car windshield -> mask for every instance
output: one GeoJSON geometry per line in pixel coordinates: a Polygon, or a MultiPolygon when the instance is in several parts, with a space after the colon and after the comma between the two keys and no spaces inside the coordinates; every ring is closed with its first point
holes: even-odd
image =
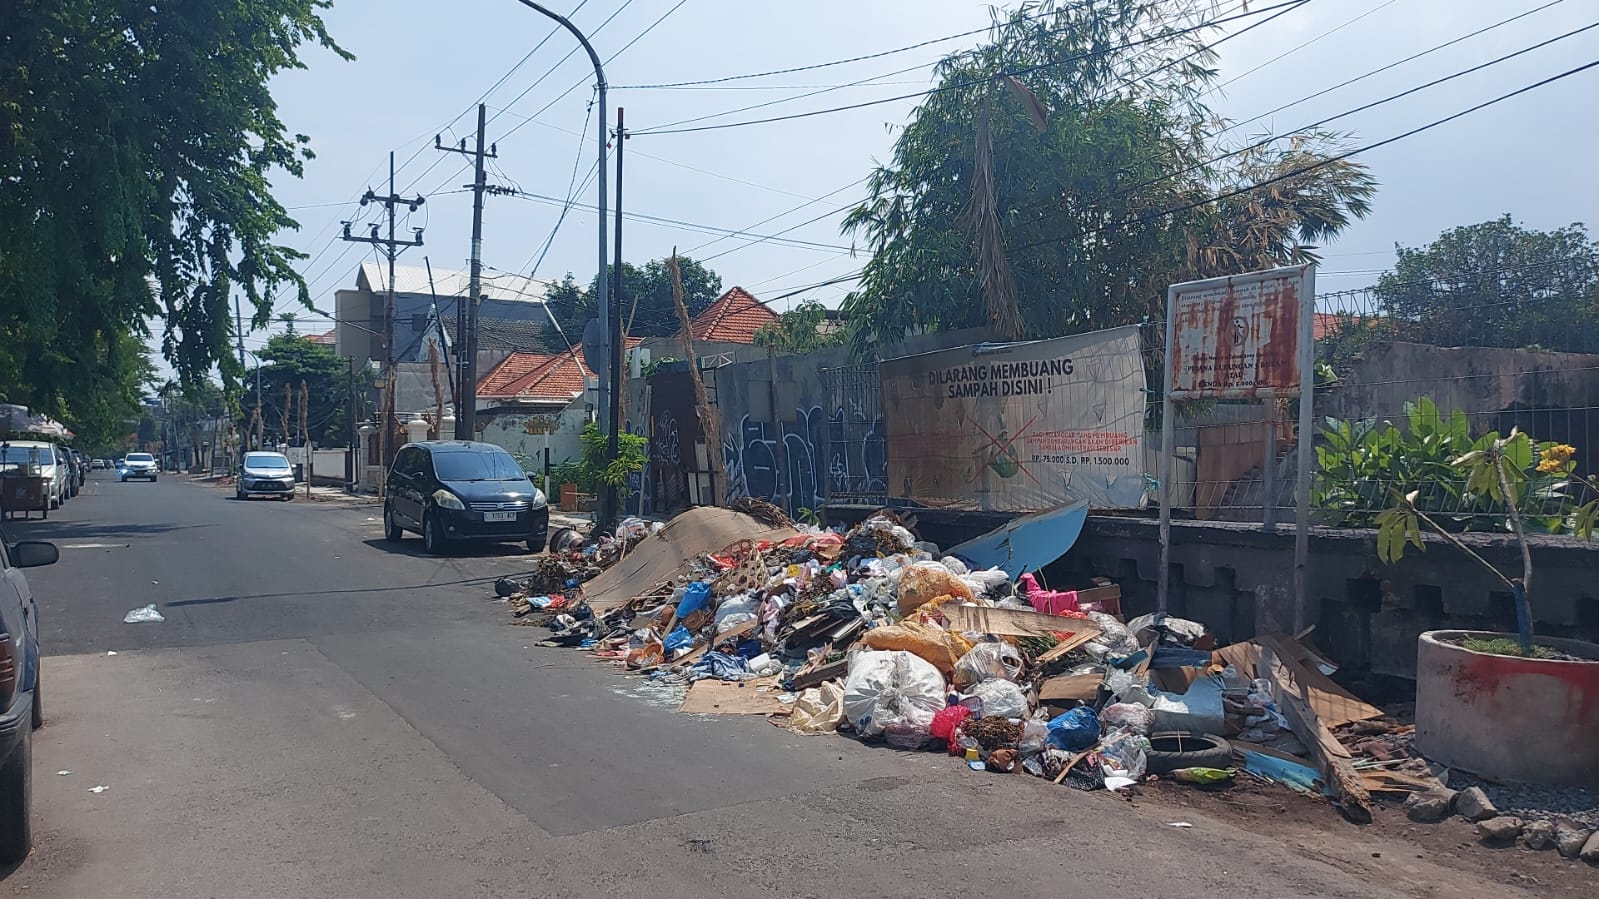
{"type": "Polygon", "coordinates": [[[284,456],[263,454],[264,455],[247,455],[244,463],[247,468],[263,470],[287,470],[291,467],[284,456]]]}
{"type": "Polygon", "coordinates": [[[55,461],[51,447],[7,445],[0,449],[0,461],[13,464],[27,463],[42,464],[51,464],[55,461]]]}
{"type": "Polygon", "coordinates": [[[125,458],[127,462],[132,463],[136,462],[141,463],[154,461],[153,455],[144,453],[130,453],[125,458]]]}
{"type": "Polygon", "coordinates": [[[435,472],[440,481],[512,480],[525,479],[526,475],[511,455],[505,452],[447,451],[433,453],[435,472]]]}

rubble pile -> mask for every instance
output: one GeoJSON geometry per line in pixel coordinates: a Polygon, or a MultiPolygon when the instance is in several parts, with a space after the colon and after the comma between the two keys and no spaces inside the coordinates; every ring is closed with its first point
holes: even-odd
{"type": "MultiPolygon", "coordinates": [[[[1276,634],[1222,647],[1203,624],[1160,614],[1122,619],[1119,589],[1103,580],[1076,590],[1049,590],[1034,572],[1007,572],[1005,559],[983,553],[941,552],[891,512],[878,512],[844,533],[794,525],[774,510],[744,509],[760,521],[764,536],[691,552],[682,539],[671,550],[682,564],[669,574],[649,556],[672,535],[634,518],[600,541],[562,545],[508,601],[517,619],[549,627],[548,645],[572,646],[656,684],[685,691],[681,710],[694,713],[763,715],[801,734],[838,733],[904,750],[940,750],[961,758],[975,771],[1022,772],[1082,790],[1129,790],[1154,777],[1206,786],[1247,778],[1326,798],[1356,823],[1371,820],[1373,797],[1403,802],[1416,820],[1438,820],[1465,811],[1446,785],[1448,773],[1417,756],[1411,745],[1413,726],[1397,723],[1330,680],[1334,667],[1299,639],[1276,634]],[[614,584],[585,594],[584,584],[625,558],[654,582],[633,579],[619,600],[614,584]]],[[[1517,822],[1529,841],[1554,846],[1554,825],[1517,822]]],[[[1482,830],[1484,841],[1503,841],[1512,828],[1507,820],[1482,830]]]]}

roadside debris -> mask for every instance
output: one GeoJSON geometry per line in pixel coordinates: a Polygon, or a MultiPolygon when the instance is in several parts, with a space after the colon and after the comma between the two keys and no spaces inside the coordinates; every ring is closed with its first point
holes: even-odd
{"type": "Polygon", "coordinates": [[[154,604],[128,611],[123,619],[124,623],[164,622],[164,616],[159,612],[154,604]]]}
{"type": "Polygon", "coordinates": [[[1163,778],[1201,790],[1229,790],[1241,779],[1326,798],[1352,822],[1370,822],[1377,802],[1390,803],[1418,823],[1465,816],[1487,844],[1556,848],[1567,858],[1599,854],[1599,838],[1578,822],[1530,816],[1518,807],[1501,814],[1481,788],[1449,789],[1449,773],[1414,751],[1414,726],[1393,719],[1331,679],[1337,669],[1299,635],[1270,634],[1222,647],[1205,623],[1158,613],[1124,620],[1119,587],[1102,579],[1078,585],[1046,584],[1038,569],[1068,550],[1081,525],[1076,509],[1030,516],[948,552],[920,538],[913,520],[884,509],[844,532],[796,525],[774,509],[748,503],[740,508],[696,508],[663,525],[630,518],[598,539],[563,533],[528,579],[496,583],[515,624],[548,628],[541,645],[574,647],[642,681],[630,694],[692,715],[758,715],[803,736],[836,733],[900,750],[948,752],[977,773],[1025,773],[1079,790],[1136,791],[1142,783],[1163,778]]]}

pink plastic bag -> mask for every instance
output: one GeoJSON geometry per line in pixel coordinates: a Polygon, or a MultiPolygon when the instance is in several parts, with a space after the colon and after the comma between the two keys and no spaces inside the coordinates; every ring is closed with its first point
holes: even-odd
{"type": "Polygon", "coordinates": [[[1046,591],[1041,588],[1033,574],[1025,573],[1019,579],[1019,583],[1032,606],[1041,613],[1059,615],[1079,612],[1077,591],[1046,591]]]}

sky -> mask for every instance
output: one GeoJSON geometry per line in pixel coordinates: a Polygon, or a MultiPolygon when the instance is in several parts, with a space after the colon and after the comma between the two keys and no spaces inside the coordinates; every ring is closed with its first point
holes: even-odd
{"type": "MultiPolygon", "coordinates": [[[[433,149],[435,133],[448,145],[472,135],[478,98],[489,105],[488,139],[498,147],[488,180],[525,192],[486,200],[483,259],[489,268],[556,280],[570,271],[586,284],[597,268],[595,188],[589,183],[557,230],[562,204],[574,184],[583,185],[595,162],[592,68],[573,38],[515,0],[337,0],[324,16],[332,37],[357,57],[349,63],[318,47],[301,51],[307,69],[280,74],[272,86],[286,128],[309,135],[316,154],[300,180],[278,172],[274,192],[302,226],[280,240],[310,255],[302,268],[317,308],[332,311],[334,290],[353,285],[359,263],[375,259],[370,245],[340,242],[341,220],[354,220],[358,235],[381,211],[355,202],[368,187],[386,193],[388,152],[395,151],[399,193],[429,198],[402,226],[424,226],[424,247],[404,251],[401,264],[465,269],[470,243],[469,159],[433,149]]],[[[723,0],[546,0],[587,33],[606,65],[613,121],[619,105],[634,133],[712,115],[691,125],[725,124],[895,97],[931,87],[931,65],[945,54],[981,43],[981,32],[851,64],[680,89],[640,87],[756,73],[875,54],[986,27],[991,5],[967,0],[816,0],[800,5],[723,0]]],[[[865,196],[864,176],[885,158],[917,101],[904,99],[837,113],[691,133],[635,135],[626,143],[624,196],[627,219],[623,255],[636,265],[678,249],[764,299],[854,273],[866,260],[837,229],[845,208],[865,196]]],[[[1590,162],[1599,129],[1599,67],[1361,155],[1380,182],[1372,214],[1327,247],[1317,281],[1319,291],[1364,287],[1394,261],[1393,246],[1423,246],[1446,229],[1510,214],[1527,228],[1550,229],[1581,221],[1599,226],[1599,169],[1590,162]]],[[[1244,121],[1523,12],[1518,20],[1238,128],[1240,138],[1295,129],[1599,21],[1599,0],[1312,0],[1218,46],[1221,89],[1207,99],[1216,114],[1244,121]]],[[[1599,58],[1599,27],[1488,68],[1335,122],[1356,147],[1383,140],[1599,58]]],[[[806,298],[836,306],[849,282],[797,293],[773,304],[781,309],[806,298]]],[[[332,329],[285,293],[276,310],[299,314],[302,332],[332,329]]],[[[1268,12],[1226,25],[1213,41],[1272,15],[1268,12]]],[[[1217,0],[1215,16],[1236,15],[1241,0],[1217,0]]],[[[269,331],[247,335],[246,348],[264,345],[269,331]]],[[[1255,12],[1276,0],[1251,0],[1255,12]]]]}

